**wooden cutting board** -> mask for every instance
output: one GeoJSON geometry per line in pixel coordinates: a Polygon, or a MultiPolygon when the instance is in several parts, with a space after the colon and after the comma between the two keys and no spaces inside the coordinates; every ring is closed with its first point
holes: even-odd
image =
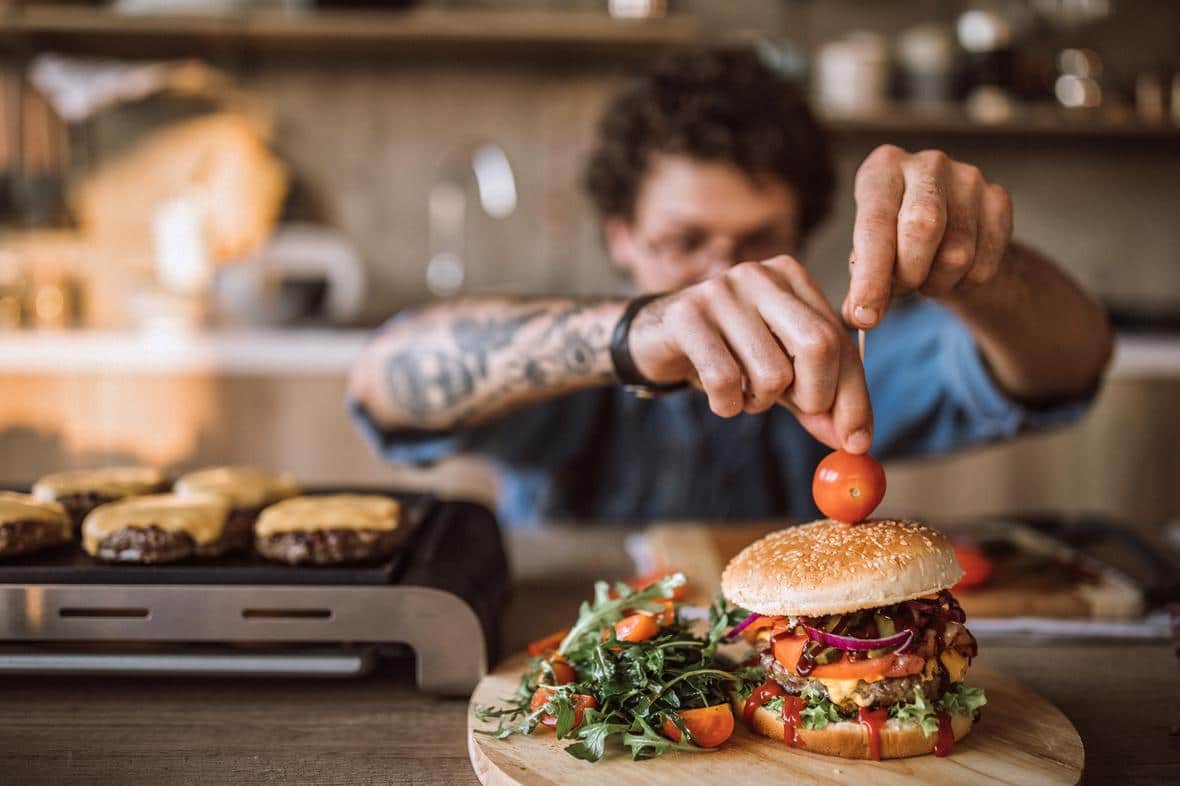
{"type": "MultiPolygon", "coordinates": [[[[1084,758],[1083,746],[1076,730],[1061,711],[1020,683],[980,666],[970,671],[970,683],[985,688],[989,701],[979,722],[968,736],[958,742],[953,756],[941,759],[931,755],[879,762],[835,758],[798,750],[747,731],[740,722],[732,738],[718,752],[694,754],[673,752],[649,761],[633,762],[621,746],[596,764],[577,760],[563,750],[571,741],[558,741],[549,730],[497,740],[472,731],[487,727],[468,712],[468,752],[480,782],[489,786],[552,786],[556,784],[681,786],[700,783],[782,786],[795,783],[817,786],[844,784],[883,786],[955,786],[959,784],[1076,784],[1081,776],[1084,758]]],[[[525,661],[524,655],[510,659],[481,681],[472,696],[471,704],[496,704],[514,693],[525,661]]]]}

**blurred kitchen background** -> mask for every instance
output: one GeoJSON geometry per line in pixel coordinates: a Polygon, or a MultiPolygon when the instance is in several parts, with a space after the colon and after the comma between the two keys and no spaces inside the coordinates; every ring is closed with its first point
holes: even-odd
{"type": "Polygon", "coordinates": [[[804,255],[834,299],[842,294],[852,221],[851,176],[869,150],[886,141],[911,149],[937,147],[977,165],[1014,194],[1018,237],[1051,253],[1112,308],[1121,335],[1114,369],[1096,408],[1081,428],[958,456],[890,466],[886,510],[937,516],[1022,511],[1100,511],[1154,529],[1180,516],[1180,4],[1169,0],[776,0],[567,0],[560,2],[493,0],[117,0],[112,4],[0,2],[0,484],[19,484],[56,469],[135,460],[174,468],[243,461],[295,472],[305,483],[417,483],[485,498],[495,493],[488,472],[466,459],[427,473],[388,467],[371,456],[348,423],[343,404],[346,370],[373,327],[403,306],[471,292],[603,294],[626,291],[605,254],[579,178],[598,112],[626,75],[667,51],[724,42],[756,47],[777,67],[805,82],[833,132],[843,185],[835,211],[804,255]]]}

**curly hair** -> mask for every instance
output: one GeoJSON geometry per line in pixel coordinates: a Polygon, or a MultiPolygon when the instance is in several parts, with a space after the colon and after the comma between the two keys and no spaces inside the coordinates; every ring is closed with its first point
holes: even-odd
{"type": "Polygon", "coordinates": [[[829,210],[834,184],[834,172],[826,138],[799,89],[762,63],[756,53],[748,49],[713,49],[669,56],[615,97],[600,120],[597,144],[585,170],[584,185],[601,216],[633,218],[637,197],[653,154],[677,154],[704,161],[732,164],[756,181],[772,175],[793,188],[801,202],[800,231],[806,233],[821,221],[829,210]]]}

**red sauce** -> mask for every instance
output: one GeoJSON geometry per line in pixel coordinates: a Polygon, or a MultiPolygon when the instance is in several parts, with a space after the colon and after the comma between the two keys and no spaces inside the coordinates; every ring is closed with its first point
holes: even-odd
{"type": "Polygon", "coordinates": [[[950,719],[947,713],[940,711],[936,713],[939,723],[937,738],[933,751],[935,756],[943,757],[948,756],[953,752],[955,741],[950,719]]]}
{"type": "Polygon", "coordinates": [[[788,746],[797,747],[804,747],[803,743],[798,734],[798,729],[801,724],[800,712],[806,706],[805,702],[801,697],[793,696],[784,696],[782,716],[784,724],[784,741],[788,746]]]}
{"type": "Polygon", "coordinates": [[[743,704],[743,719],[747,725],[751,725],[756,710],[774,697],[783,695],[785,691],[779,683],[773,680],[768,680],[753,691],[743,704]]]}
{"type": "Polygon", "coordinates": [[[863,707],[858,710],[858,723],[865,727],[868,733],[871,758],[875,761],[881,761],[880,736],[880,731],[887,719],[887,710],[883,708],[871,711],[863,707]]]}

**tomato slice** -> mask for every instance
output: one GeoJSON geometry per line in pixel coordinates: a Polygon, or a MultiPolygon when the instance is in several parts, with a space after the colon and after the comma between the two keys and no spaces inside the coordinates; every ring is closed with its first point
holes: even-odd
{"type": "Polygon", "coordinates": [[[746,641],[753,644],[759,631],[768,628],[773,629],[776,625],[785,627],[786,618],[779,616],[762,616],[752,622],[743,630],[741,634],[746,641]]]}
{"type": "Polygon", "coordinates": [[[973,544],[965,543],[955,543],[953,546],[956,558],[964,572],[964,577],[951,588],[957,590],[977,587],[984,584],[992,574],[994,567],[992,560],[988,558],[982,550],[973,544]]]}
{"type": "MultiPolygon", "coordinates": [[[[731,707],[727,704],[719,704],[714,706],[680,711],[679,716],[696,744],[705,748],[716,748],[728,740],[734,731],[735,723],[731,707]]],[[[665,720],[662,729],[664,735],[675,742],[680,742],[682,734],[673,721],[665,720]]]]}
{"type": "Polygon", "coordinates": [[[550,634],[527,645],[527,652],[529,656],[534,657],[542,655],[557,648],[568,633],[568,629],[564,629],[550,634]]]}
{"type": "MultiPolygon", "coordinates": [[[[595,698],[587,694],[572,694],[571,699],[574,711],[574,719],[573,728],[577,728],[582,722],[585,710],[589,708],[597,708],[598,704],[595,698]]],[[[552,697],[552,689],[541,686],[534,693],[530,702],[530,708],[534,711],[544,706],[552,697]]],[[[546,727],[555,728],[557,724],[556,717],[550,713],[543,713],[539,722],[546,727]]]]}
{"type": "MultiPolygon", "coordinates": [[[[874,680],[879,677],[898,677],[921,673],[925,664],[925,658],[914,654],[891,654],[879,657],[853,661],[843,657],[838,661],[829,664],[817,665],[808,676],[817,678],[874,680]]],[[[773,649],[776,660],[792,673],[796,673],[796,667],[804,646],[808,640],[805,636],[780,637],[775,640],[773,649]]]]}

